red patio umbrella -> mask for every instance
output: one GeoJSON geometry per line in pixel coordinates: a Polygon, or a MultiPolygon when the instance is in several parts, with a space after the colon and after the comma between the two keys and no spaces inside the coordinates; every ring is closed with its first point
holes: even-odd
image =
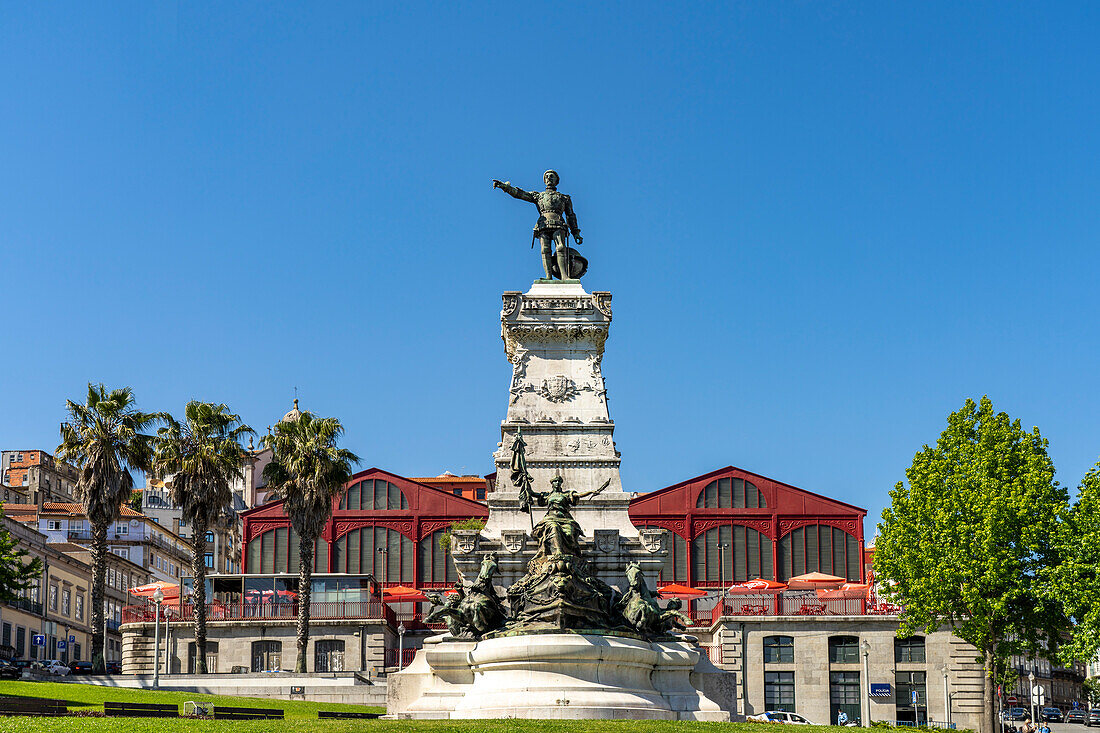
{"type": "Polygon", "coordinates": [[[839,589],[829,590],[819,588],[817,591],[818,599],[823,600],[858,599],[867,598],[871,587],[867,584],[851,583],[845,583],[839,589]]]}
{"type": "Polygon", "coordinates": [[[395,586],[383,590],[383,600],[387,603],[398,603],[428,601],[428,599],[422,592],[416,589],[402,586],[395,586]]]}
{"type": "Polygon", "coordinates": [[[839,589],[841,585],[847,582],[845,578],[840,577],[818,572],[812,572],[790,578],[788,582],[788,587],[792,589],[839,589]]]}
{"type": "Polygon", "coordinates": [[[158,581],[130,588],[129,592],[133,595],[151,599],[159,586],[165,598],[166,599],[178,599],[180,591],[178,584],[171,584],[158,581]]]}
{"type": "Polygon", "coordinates": [[[659,596],[663,598],[674,598],[687,599],[705,596],[709,593],[705,591],[678,584],[671,584],[658,589],[659,596]]]}
{"type": "Polygon", "coordinates": [[[784,583],[771,580],[758,578],[733,585],[726,591],[731,594],[758,594],[777,593],[789,587],[784,583]]]}

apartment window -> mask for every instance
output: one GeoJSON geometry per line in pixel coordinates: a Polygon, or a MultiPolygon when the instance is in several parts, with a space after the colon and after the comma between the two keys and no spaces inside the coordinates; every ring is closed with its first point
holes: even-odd
{"type": "Polygon", "coordinates": [[[486,490],[483,486],[476,489],[476,499],[479,501],[486,501],[486,490]]]}
{"type": "Polygon", "coordinates": [[[209,543],[213,542],[214,540],[214,535],[213,531],[207,531],[205,534],[205,541],[209,543]]]}
{"type": "Polygon", "coordinates": [[[764,672],[764,688],[765,710],[795,712],[795,695],[794,672],[769,672],[764,672]]]}
{"type": "Polygon", "coordinates": [[[924,637],[915,636],[904,639],[895,638],[894,643],[894,654],[896,663],[923,663],[926,661],[925,646],[925,641],[924,637]]]}
{"type": "Polygon", "coordinates": [[[122,558],[129,559],[129,548],[119,547],[112,550],[113,553],[122,558]]]}
{"type": "Polygon", "coordinates": [[[793,637],[787,636],[769,636],[764,639],[764,663],[794,663],[794,641],[793,637]]]}
{"type": "Polygon", "coordinates": [[[67,616],[71,616],[71,590],[65,587],[62,591],[62,615],[67,616]]]}
{"type": "Polygon", "coordinates": [[[46,527],[48,531],[58,531],[64,529],[63,522],[60,520],[47,520],[47,527],[46,527]]]}
{"type": "Polygon", "coordinates": [[[830,675],[830,722],[836,721],[840,712],[844,712],[850,722],[860,719],[860,673],[856,671],[832,671],[830,675]]]}
{"type": "Polygon", "coordinates": [[[5,622],[2,626],[2,635],[0,635],[0,643],[4,646],[11,646],[11,635],[12,627],[10,623],[5,622]]]}
{"type": "Polygon", "coordinates": [[[281,642],[277,641],[255,641],[251,643],[252,659],[252,672],[280,671],[281,657],[281,642]]]}
{"type": "MultiPolygon", "coordinates": [[[[206,648],[206,665],[208,674],[213,674],[217,672],[217,662],[219,647],[218,642],[207,641],[206,648]]],[[[189,642],[187,654],[187,674],[194,674],[196,660],[197,658],[197,648],[195,642],[189,642]]]]}
{"type": "Polygon", "coordinates": [[[345,642],[341,640],[316,640],[315,645],[315,654],[314,671],[319,673],[338,672],[344,671],[344,652],[345,642]]]}
{"type": "Polygon", "coordinates": [[[922,671],[905,672],[895,672],[896,708],[898,722],[913,725],[920,725],[927,721],[926,672],[922,671]],[[915,691],[917,695],[917,702],[915,706],[912,701],[912,695],[915,691]]]}
{"type": "Polygon", "coordinates": [[[204,556],[204,564],[206,568],[214,569],[214,560],[213,553],[207,552],[204,556]]]}
{"type": "Polygon", "coordinates": [[[128,535],[129,526],[124,523],[118,523],[115,528],[115,532],[116,536],[124,536],[128,535]]]}
{"type": "Polygon", "coordinates": [[[58,585],[50,583],[49,588],[48,604],[49,610],[56,612],[58,607],[58,585]]]}
{"type": "Polygon", "coordinates": [[[15,646],[15,652],[16,658],[23,658],[25,653],[26,641],[26,628],[19,626],[16,627],[15,646]]]}
{"type": "Polygon", "coordinates": [[[84,593],[77,593],[76,598],[76,618],[78,621],[82,621],[84,617],[84,593]]]}
{"type": "Polygon", "coordinates": [[[840,664],[859,663],[859,642],[858,637],[850,636],[835,636],[829,638],[829,659],[830,663],[840,664]]]}

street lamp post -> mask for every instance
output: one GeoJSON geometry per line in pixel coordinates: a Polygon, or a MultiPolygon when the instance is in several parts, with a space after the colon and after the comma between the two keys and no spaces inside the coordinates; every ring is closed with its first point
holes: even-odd
{"type": "Polygon", "coordinates": [[[949,682],[948,667],[946,661],[941,668],[943,679],[944,705],[944,721],[949,727],[951,720],[950,703],[949,682]]]}
{"type": "Polygon", "coordinates": [[[871,721],[871,710],[869,688],[870,690],[869,667],[869,654],[871,646],[869,641],[865,639],[861,643],[863,660],[863,711],[861,723],[863,727],[870,727],[871,721]]]}
{"type": "Polygon", "coordinates": [[[161,605],[164,600],[164,594],[159,584],[153,594],[152,598],[155,604],[156,609],[155,628],[154,665],[154,670],[153,689],[159,688],[160,660],[160,619],[161,605]]]}
{"type": "Polygon", "coordinates": [[[399,670],[403,668],[403,637],[406,630],[403,623],[399,623],[397,629],[399,636],[399,645],[398,666],[399,670]]]}
{"type": "Polygon", "coordinates": [[[382,586],[384,591],[387,581],[386,574],[387,576],[388,554],[388,548],[384,547],[379,547],[377,550],[381,557],[382,561],[381,573],[382,577],[382,586]]]}
{"type": "Polygon", "coordinates": [[[1029,698],[1031,714],[1031,720],[1033,724],[1037,724],[1035,692],[1035,676],[1034,669],[1028,673],[1029,687],[1029,698]]]}

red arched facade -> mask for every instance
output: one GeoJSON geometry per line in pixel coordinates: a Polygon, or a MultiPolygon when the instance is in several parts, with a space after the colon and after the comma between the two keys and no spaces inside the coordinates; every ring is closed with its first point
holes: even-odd
{"type": "Polygon", "coordinates": [[[661,573],[661,584],[676,582],[704,589],[758,577],[781,580],[810,571],[820,571],[862,582],[865,578],[862,558],[864,509],[730,466],[633,499],[629,517],[637,527],[649,526],[667,530],[666,547],[670,554],[661,573]]]}
{"type": "MultiPolygon", "coordinates": [[[[484,504],[375,468],[356,474],[333,504],[333,513],[318,543],[315,572],[369,573],[388,586],[443,587],[456,580],[448,552],[438,544],[439,535],[454,522],[471,518],[487,518],[488,510],[484,504]]],[[[242,512],[242,573],[297,571],[275,565],[284,557],[281,548],[287,547],[288,563],[294,563],[289,549],[296,541],[279,500],[242,512]],[[260,562],[268,567],[255,567],[260,562]]]]}
{"type": "MultiPolygon", "coordinates": [[[[633,499],[628,513],[636,526],[664,528],[668,553],[659,583],[675,582],[702,588],[717,588],[757,576],[782,581],[805,572],[820,571],[864,583],[863,526],[866,510],[730,466],[633,499]]],[[[457,491],[449,484],[440,488],[374,468],[356,474],[339,500],[317,546],[315,572],[370,574],[388,586],[443,587],[457,579],[448,552],[438,544],[439,534],[457,520],[488,517],[487,505],[464,496],[478,489],[457,491]]],[[[294,572],[295,540],[279,501],[243,512],[243,573],[294,572]]]]}

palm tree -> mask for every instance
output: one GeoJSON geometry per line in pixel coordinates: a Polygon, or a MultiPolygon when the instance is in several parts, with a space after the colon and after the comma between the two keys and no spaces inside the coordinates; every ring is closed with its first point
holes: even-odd
{"type": "Polygon", "coordinates": [[[309,635],[311,579],[315,543],[332,513],[334,499],[352,475],[352,466],[359,463],[359,458],[350,451],[335,446],[344,429],[336,418],[318,418],[307,412],[298,412],[295,399],[295,409],[288,413],[263,440],[265,446],[272,449],[272,461],[263,469],[263,479],[273,494],[284,501],[283,508],[299,538],[298,622],[296,673],[306,673],[306,652],[309,635]]]}
{"type": "Polygon", "coordinates": [[[144,433],[162,417],[158,414],[141,412],[136,409],[132,390],[128,387],[108,391],[102,384],[89,384],[86,401],[83,405],[67,399],[68,422],[62,423],[60,431],[61,443],[56,450],[57,458],[79,466],[76,494],[84,509],[92,528],[92,582],[91,613],[93,671],[104,671],[105,643],[103,616],[106,572],[107,536],[109,525],[120,516],[122,507],[135,487],[131,470],[148,471],[152,462],[151,436],[144,433]]]}
{"type": "Polygon", "coordinates": [[[242,435],[255,433],[223,404],[218,405],[192,400],[186,404],[182,425],[170,416],[165,416],[166,425],[158,430],[154,443],[154,472],[160,479],[172,475],[171,489],[174,502],[182,509],[182,518],[192,526],[192,561],[194,621],[196,651],[195,674],[206,674],[206,610],[205,563],[207,530],[223,521],[232,504],[231,481],[242,477],[246,453],[240,442],[242,435]]]}

